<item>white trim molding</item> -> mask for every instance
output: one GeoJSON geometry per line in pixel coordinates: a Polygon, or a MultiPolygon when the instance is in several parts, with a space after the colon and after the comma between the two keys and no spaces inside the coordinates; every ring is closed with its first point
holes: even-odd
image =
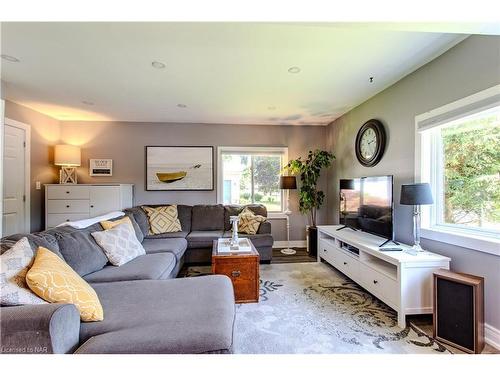
{"type": "Polygon", "coordinates": [[[289,242],[289,244],[288,246],[288,241],[274,241],[273,246],[273,248],[285,248],[289,246],[289,247],[294,248],[306,248],[307,246],[306,240],[294,240],[289,242]]]}
{"type": "MultiPolygon", "coordinates": [[[[25,131],[25,189],[24,187],[25,203],[24,208],[25,214],[25,233],[31,233],[31,172],[30,170],[31,162],[30,158],[31,154],[31,125],[24,123],[5,117],[4,121],[4,125],[7,125],[21,129],[25,131]]],[[[3,151],[3,144],[2,146],[2,153],[3,151]]],[[[3,195],[1,196],[2,200],[3,200],[3,195]]],[[[2,155],[2,161],[3,159],[3,153],[2,155]]]]}
{"type": "Polygon", "coordinates": [[[439,214],[443,209],[441,200],[436,198],[436,194],[443,190],[443,180],[435,161],[442,158],[442,152],[439,146],[439,138],[435,134],[439,126],[464,117],[496,107],[500,102],[500,84],[419,115],[415,116],[415,182],[428,182],[432,187],[436,201],[433,206],[422,206],[422,220],[421,237],[495,255],[500,256],[500,234],[478,228],[461,228],[457,225],[449,225],[438,221],[439,214]]]}
{"type": "Polygon", "coordinates": [[[485,342],[490,345],[496,348],[496,349],[500,349],[500,330],[488,324],[485,324],[485,342]]]}

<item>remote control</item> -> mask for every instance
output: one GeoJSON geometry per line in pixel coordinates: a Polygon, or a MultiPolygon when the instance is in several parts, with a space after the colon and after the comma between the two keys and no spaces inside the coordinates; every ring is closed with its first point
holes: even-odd
{"type": "Polygon", "coordinates": [[[388,247],[384,248],[379,248],[380,251],[404,251],[400,248],[391,247],[388,247]]]}

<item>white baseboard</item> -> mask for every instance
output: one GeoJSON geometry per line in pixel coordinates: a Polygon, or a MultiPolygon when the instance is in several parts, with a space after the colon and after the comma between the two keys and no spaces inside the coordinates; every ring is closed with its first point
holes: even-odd
{"type": "MultiPolygon", "coordinates": [[[[307,246],[305,240],[293,240],[295,241],[290,241],[290,247],[295,248],[301,247],[304,248],[307,246]]],[[[273,248],[285,248],[288,246],[288,242],[286,241],[274,241],[273,246],[273,248]]]]}
{"type": "Polygon", "coordinates": [[[496,349],[500,349],[500,330],[488,324],[485,324],[485,342],[490,345],[496,348],[496,349]]]}

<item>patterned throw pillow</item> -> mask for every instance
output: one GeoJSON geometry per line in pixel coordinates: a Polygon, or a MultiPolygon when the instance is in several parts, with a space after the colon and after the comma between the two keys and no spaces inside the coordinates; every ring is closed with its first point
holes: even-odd
{"type": "Polygon", "coordinates": [[[143,206],[140,207],[144,210],[148,217],[149,223],[149,235],[166,233],[177,232],[182,230],[180,222],[178,218],[178,214],[177,205],[169,205],[167,206],[153,207],[143,206]]]}
{"type": "Polygon", "coordinates": [[[120,266],[141,255],[145,255],[145,250],[142,245],[138,240],[133,227],[125,222],[108,230],[96,232],[92,232],[91,234],[101,248],[102,248],[110,263],[116,266],[120,266]]]}
{"type": "Polygon", "coordinates": [[[0,256],[0,283],[1,287],[0,298],[0,304],[9,306],[12,305],[37,304],[47,303],[31,291],[26,283],[26,275],[30,266],[32,265],[34,258],[34,254],[27,238],[23,237],[18,241],[8,250],[0,256]]]}
{"type": "Polygon", "coordinates": [[[100,224],[102,226],[104,230],[108,230],[113,228],[120,224],[124,223],[128,223],[131,227],[132,225],[132,223],[129,217],[122,217],[124,218],[113,221],[108,221],[110,220],[105,221],[101,221],[100,224]]]}
{"type": "Polygon", "coordinates": [[[259,215],[255,215],[249,208],[245,208],[239,215],[238,232],[242,233],[251,234],[255,234],[257,233],[261,223],[267,219],[263,216],[259,215]]]}
{"type": "Polygon", "coordinates": [[[81,321],[99,321],[103,320],[103,311],[102,306],[96,293],[92,287],[84,280],[63,260],[46,248],[39,247],[32,267],[28,271],[26,277],[26,281],[31,290],[46,301],[54,303],[67,303],[74,304],[80,312],[81,321]]]}

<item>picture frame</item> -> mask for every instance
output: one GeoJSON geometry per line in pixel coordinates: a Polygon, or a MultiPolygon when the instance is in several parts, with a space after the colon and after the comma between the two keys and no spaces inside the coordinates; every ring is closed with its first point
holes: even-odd
{"type": "Polygon", "coordinates": [[[95,177],[105,177],[112,176],[113,168],[113,159],[89,159],[89,175],[95,177]]]}
{"type": "Polygon", "coordinates": [[[214,146],[145,146],[145,191],[214,191],[214,146]]]}

